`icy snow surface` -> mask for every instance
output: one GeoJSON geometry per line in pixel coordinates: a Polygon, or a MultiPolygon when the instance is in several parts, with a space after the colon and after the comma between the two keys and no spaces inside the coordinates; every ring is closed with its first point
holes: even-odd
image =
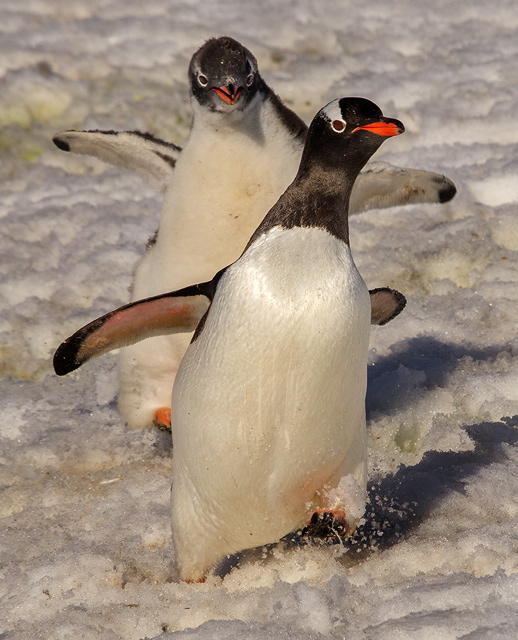
{"type": "Polygon", "coordinates": [[[137,640],[142,638],[257,639],[509,639],[518,637],[518,500],[517,496],[518,296],[518,127],[518,13],[515,0],[355,1],[335,0],[199,0],[2,0],[0,28],[0,261],[1,411],[1,499],[0,638],[137,640]],[[345,95],[365,95],[407,125],[405,135],[387,142],[378,156],[395,163],[443,172],[455,181],[460,192],[451,203],[368,212],[351,220],[351,238],[356,261],[369,286],[392,285],[408,295],[408,308],[395,322],[372,331],[367,405],[370,440],[370,506],[357,541],[344,547],[277,547],[246,553],[238,566],[197,586],[175,582],[169,527],[170,441],[164,433],[129,431],[116,413],[115,355],[104,357],[65,379],[54,377],[49,360],[59,342],[84,323],[126,301],[132,269],[157,221],[161,198],[134,176],[89,159],[59,152],[51,143],[52,133],[68,128],[142,129],[181,144],[191,122],[185,73],[191,55],[208,36],[231,35],[254,51],[267,82],[308,121],[328,100],[345,95]]]}

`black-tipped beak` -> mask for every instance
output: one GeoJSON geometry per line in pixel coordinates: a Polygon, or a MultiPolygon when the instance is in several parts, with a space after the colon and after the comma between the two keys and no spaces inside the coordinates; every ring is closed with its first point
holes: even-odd
{"type": "Polygon", "coordinates": [[[353,132],[360,130],[366,130],[381,136],[389,137],[401,134],[405,131],[404,126],[401,122],[395,119],[383,118],[378,121],[367,124],[356,128],[353,132]]]}
{"type": "Polygon", "coordinates": [[[233,84],[228,84],[230,85],[219,87],[213,87],[212,90],[214,90],[223,101],[230,105],[235,104],[239,98],[241,93],[241,87],[237,86],[233,84]]]}

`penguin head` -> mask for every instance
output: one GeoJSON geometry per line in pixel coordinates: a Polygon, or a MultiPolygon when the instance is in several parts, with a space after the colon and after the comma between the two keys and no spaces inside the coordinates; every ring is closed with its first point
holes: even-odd
{"type": "Polygon", "coordinates": [[[404,126],[399,120],[385,117],[379,107],[368,99],[356,97],[348,97],[334,100],[321,109],[312,121],[308,133],[305,150],[305,154],[328,166],[334,165],[342,171],[345,159],[352,172],[359,171],[370,157],[387,138],[404,133],[404,126]]]}
{"type": "Polygon", "coordinates": [[[257,61],[250,51],[235,40],[229,37],[211,38],[194,54],[189,67],[189,76],[192,94],[199,103],[210,110],[223,113],[235,110],[243,110],[255,95],[262,85],[262,81],[259,75],[257,61]]]}

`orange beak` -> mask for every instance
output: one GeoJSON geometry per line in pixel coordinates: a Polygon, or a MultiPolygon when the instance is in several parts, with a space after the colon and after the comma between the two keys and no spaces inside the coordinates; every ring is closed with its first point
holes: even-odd
{"type": "Polygon", "coordinates": [[[240,95],[241,91],[240,87],[235,87],[234,85],[230,85],[227,87],[224,86],[220,87],[213,87],[212,90],[214,90],[223,101],[230,105],[232,105],[236,103],[240,95]]]}
{"type": "Polygon", "coordinates": [[[388,137],[398,135],[404,132],[404,127],[402,123],[397,120],[391,120],[387,119],[386,121],[382,121],[376,122],[362,126],[356,128],[353,132],[360,130],[366,130],[381,136],[388,137]]]}

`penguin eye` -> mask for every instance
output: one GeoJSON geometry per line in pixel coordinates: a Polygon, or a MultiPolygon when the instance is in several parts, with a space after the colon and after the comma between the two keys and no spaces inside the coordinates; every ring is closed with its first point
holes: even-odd
{"type": "Polygon", "coordinates": [[[207,86],[208,82],[208,78],[206,76],[202,74],[198,74],[198,76],[197,78],[200,85],[204,87],[207,86]]]}
{"type": "Polygon", "coordinates": [[[331,127],[335,132],[339,133],[343,132],[346,127],[346,122],[342,120],[338,119],[336,119],[331,122],[331,127]]]}
{"type": "Polygon", "coordinates": [[[255,77],[253,73],[251,73],[247,76],[246,81],[246,83],[247,87],[251,86],[251,85],[253,82],[255,77]]]}

